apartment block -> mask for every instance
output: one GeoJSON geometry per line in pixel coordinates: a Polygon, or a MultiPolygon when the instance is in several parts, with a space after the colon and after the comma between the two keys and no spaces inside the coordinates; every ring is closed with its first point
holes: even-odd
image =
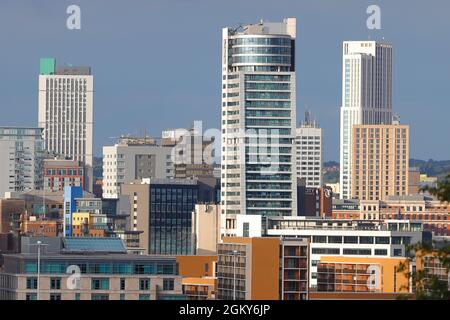
{"type": "Polygon", "coordinates": [[[281,240],[280,247],[280,300],[308,300],[309,286],[309,245],[308,240],[302,239],[286,239],[281,240]]]}
{"type": "Polygon", "coordinates": [[[44,145],[42,137],[42,130],[38,128],[14,127],[0,127],[0,197],[4,197],[6,192],[40,190],[43,186],[43,167],[44,145]]]}
{"type": "Polygon", "coordinates": [[[394,196],[409,195],[409,182],[408,178],[409,168],[409,126],[405,125],[394,124],[392,125],[354,125],[352,129],[352,158],[351,181],[351,194],[353,198],[364,200],[384,200],[388,196],[394,196]]]}
{"type": "Polygon", "coordinates": [[[407,271],[409,268],[409,259],[400,257],[380,258],[352,257],[334,256],[323,256],[318,264],[317,271],[317,292],[324,292],[355,293],[410,293],[411,289],[408,276],[404,272],[400,271],[400,264],[406,264],[407,271]]]}
{"type": "Polygon", "coordinates": [[[279,238],[257,238],[225,237],[222,243],[218,243],[217,282],[217,299],[222,300],[279,300],[279,292],[280,242],[279,238]]]}

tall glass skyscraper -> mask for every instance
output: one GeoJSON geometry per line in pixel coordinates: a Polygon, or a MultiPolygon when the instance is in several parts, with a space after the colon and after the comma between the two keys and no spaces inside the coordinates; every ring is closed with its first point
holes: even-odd
{"type": "Polygon", "coordinates": [[[345,41],[343,45],[342,99],[342,103],[340,111],[340,188],[342,199],[349,199],[352,193],[351,188],[351,163],[352,157],[351,142],[352,126],[362,124],[392,124],[392,45],[374,41],[345,41]]]}
{"type": "Polygon", "coordinates": [[[287,18],[282,22],[276,23],[264,22],[232,28],[224,28],[222,35],[223,52],[222,57],[222,207],[222,213],[229,215],[246,214],[269,216],[287,216],[296,215],[296,185],[294,140],[296,119],[295,114],[296,106],[295,52],[296,18],[287,18]]]}

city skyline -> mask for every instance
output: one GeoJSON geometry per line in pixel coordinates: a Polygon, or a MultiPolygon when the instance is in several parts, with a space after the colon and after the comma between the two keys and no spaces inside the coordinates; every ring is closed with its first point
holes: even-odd
{"type": "Polygon", "coordinates": [[[385,1],[378,1],[382,11],[382,30],[369,31],[365,24],[367,17],[365,11],[369,2],[361,1],[348,1],[348,6],[342,7],[329,1],[298,3],[294,1],[281,1],[280,5],[261,0],[257,9],[250,12],[252,1],[242,5],[242,10],[230,19],[225,5],[196,1],[189,4],[156,2],[151,5],[141,1],[135,6],[126,7],[118,2],[108,2],[108,11],[102,10],[102,3],[79,2],[83,16],[82,30],[72,31],[65,27],[66,3],[54,4],[50,1],[42,1],[38,6],[27,2],[2,4],[0,24],[4,38],[9,40],[10,46],[0,53],[4,69],[9,76],[7,81],[2,81],[4,105],[10,106],[4,110],[3,125],[37,126],[37,78],[40,57],[54,57],[61,63],[91,66],[96,79],[95,117],[96,121],[94,154],[99,157],[102,145],[108,145],[114,142],[111,138],[124,134],[139,134],[145,130],[155,136],[167,127],[187,127],[195,120],[202,120],[205,128],[220,128],[220,82],[217,77],[220,73],[220,42],[216,38],[223,26],[264,20],[277,21],[286,16],[297,17],[297,59],[298,73],[297,114],[302,114],[306,106],[315,116],[319,124],[324,130],[324,160],[339,160],[339,111],[341,96],[341,60],[342,40],[384,40],[394,45],[394,71],[393,108],[401,117],[401,122],[411,124],[411,158],[444,160],[450,158],[450,151],[430,143],[430,136],[446,136],[449,128],[445,126],[445,95],[441,93],[450,79],[450,66],[433,64],[437,60],[445,61],[443,55],[448,45],[439,40],[446,32],[445,8],[449,4],[441,2],[440,9],[427,7],[430,16],[420,7],[424,4],[404,2],[411,11],[422,12],[424,22],[417,26],[411,17],[400,13],[402,6],[394,6],[385,1]],[[189,28],[174,27],[157,16],[170,12],[183,23],[189,23],[189,28]],[[204,12],[214,9],[212,15],[197,14],[195,20],[180,17],[181,13],[204,12]],[[164,50],[156,50],[149,40],[156,38],[164,50]],[[119,12],[135,17],[121,22],[119,12]],[[426,36],[432,51],[419,43],[426,36]],[[428,119],[424,120],[422,113],[425,104],[428,109],[428,119]],[[188,37],[189,29],[196,30],[196,37],[188,37]],[[327,21],[326,26],[317,22],[317,16],[327,21]],[[19,15],[22,21],[20,25],[13,19],[19,15]],[[170,76],[177,71],[177,82],[170,76]],[[182,47],[185,57],[177,54],[182,47]],[[398,23],[397,17],[404,19],[404,23],[398,23]],[[196,73],[195,81],[188,80],[196,73]],[[91,50],[84,50],[82,46],[88,46],[91,50]],[[162,66],[167,72],[160,73],[162,66]],[[147,44],[141,39],[149,39],[147,44]],[[175,44],[169,39],[177,39],[175,44]],[[153,118],[157,111],[158,119],[153,118]]]}

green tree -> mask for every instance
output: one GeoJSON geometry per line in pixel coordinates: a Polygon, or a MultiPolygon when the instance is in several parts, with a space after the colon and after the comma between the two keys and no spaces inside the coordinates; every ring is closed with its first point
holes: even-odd
{"type": "Polygon", "coordinates": [[[450,172],[446,177],[437,183],[437,187],[433,188],[427,187],[423,188],[424,191],[428,191],[433,195],[437,197],[441,202],[450,202],[450,172]]]}
{"type": "MultiPolygon", "coordinates": [[[[409,263],[404,262],[399,265],[398,271],[403,273],[408,277],[415,288],[415,298],[419,300],[450,300],[450,294],[448,285],[448,281],[442,280],[437,276],[433,274],[427,274],[427,270],[410,271],[409,267],[409,263]]],[[[448,274],[450,271],[450,246],[446,241],[442,244],[437,244],[435,241],[433,245],[419,244],[407,248],[407,252],[414,252],[414,255],[408,254],[408,259],[410,263],[417,258],[421,259],[426,256],[433,256],[442,264],[448,274]]],[[[427,187],[422,190],[428,191],[442,202],[450,202],[450,172],[446,177],[446,178],[438,182],[437,188],[431,188],[427,187]]],[[[400,299],[405,299],[405,296],[401,296],[400,299]]]]}

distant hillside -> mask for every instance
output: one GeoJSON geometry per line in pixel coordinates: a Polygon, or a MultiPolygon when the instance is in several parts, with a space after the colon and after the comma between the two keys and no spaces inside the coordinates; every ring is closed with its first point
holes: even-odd
{"type": "Polygon", "coordinates": [[[338,183],[339,181],[339,162],[333,161],[324,162],[323,170],[324,172],[324,182],[325,184],[330,183],[338,183]]]}
{"type": "MultiPolygon", "coordinates": [[[[422,174],[426,174],[429,176],[435,176],[441,179],[450,173],[450,160],[437,161],[432,159],[426,161],[417,159],[410,159],[409,163],[410,167],[417,167],[422,174]]],[[[339,181],[339,163],[335,161],[329,161],[324,163],[324,183],[335,183],[339,181]]]]}
{"type": "Polygon", "coordinates": [[[421,173],[427,174],[429,176],[436,176],[441,179],[450,173],[450,160],[436,161],[432,159],[431,159],[427,161],[415,159],[410,159],[410,167],[418,167],[421,173]]]}

